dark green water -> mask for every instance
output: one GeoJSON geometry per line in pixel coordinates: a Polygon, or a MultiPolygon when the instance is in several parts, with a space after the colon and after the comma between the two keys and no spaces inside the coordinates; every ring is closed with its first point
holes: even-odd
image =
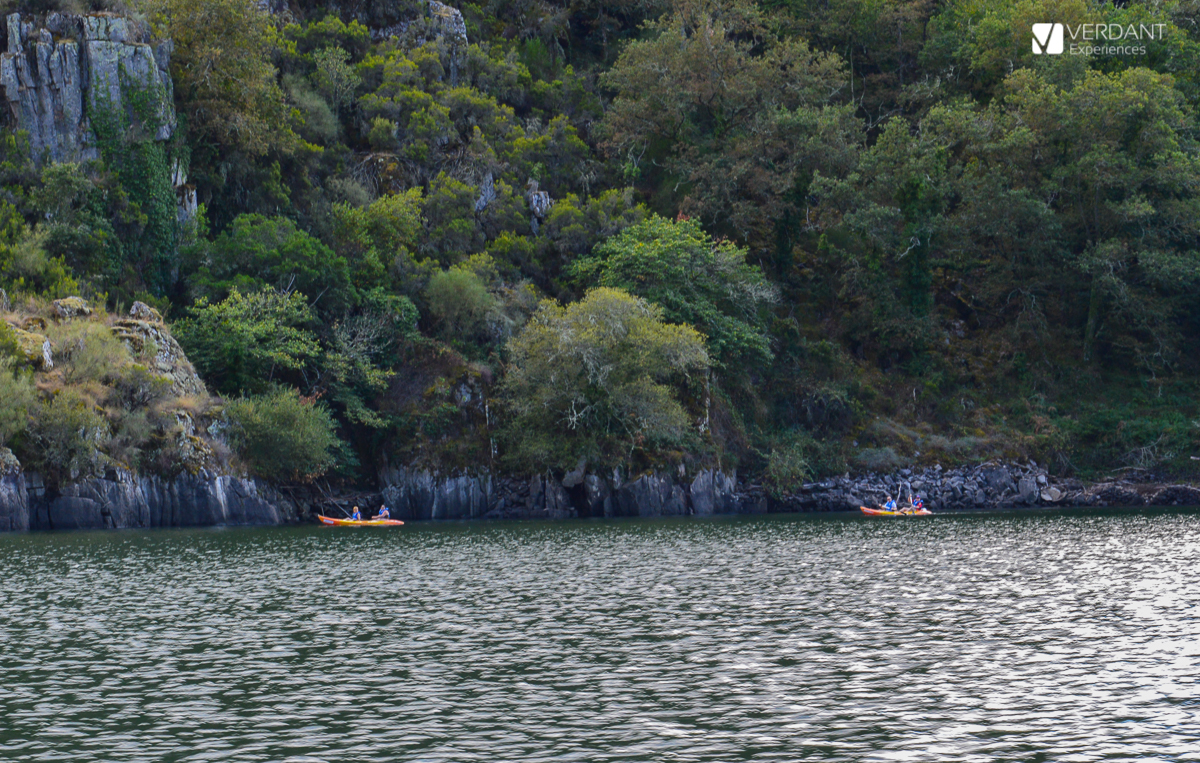
{"type": "Polygon", "coordinates": [[[0,538],[0,759],[18,761],[985,761],[1200,760],[1200,513],[1111,511],[953,516],[901,520],[839,517],[604,523],[412,525],[396,530],[318,527],[9,536],[0,538]]]}

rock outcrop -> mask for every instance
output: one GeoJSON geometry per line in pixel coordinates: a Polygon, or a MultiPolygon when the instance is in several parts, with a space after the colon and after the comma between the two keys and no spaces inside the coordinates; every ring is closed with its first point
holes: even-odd
{"type": "Polygon", "coordinates": [[[179,344],[167,330],[158,311],[140,302],[135,302],[130,312],[130,318],[117,321],[112,328],[116,336],[126,343],[135,356],[153,355],[151,369],[171,381],[171,394],[178,396],[206,394],[206,388],[179,344]]]}
{"type": "Polygon", "coordinates": [[[485,475],[444,477],[424,470],[396,469],[381,473],[382,495],[376,496],[390,505],[397,519],[465,519],[469,518],[542,519],[613,517],[713,516],[718,515],[801,512],[855,511],[861,506],[882,503],[888,495],[903,500],[919,494],[934,511],[1052,506],[1141,506],[1200,505],[1200,488],[1183,485],[1143,484],[1122,482],[1087,485],[1078,482],[1055,480],[1032,461],[1024,463],[993,463],[948,469],[938,466],[921,470],[902,469],[894,473],[837,477],[800,486],[793,493],[772,493],[759,483],[739,484],[736,474],[704,469],[688,480],[662,471],[624,481],[619,473],[604,475],[573,470],[560,479],[551,474],[538,474],[527,480],[485,475]]]}
{"type": "Polygon", "coordinates": [[[427,471],[398,469],[386,472],[384,476],[383,501],[390,505],[394,518],[405,519],[463,519],[484,517],[495,505],[497,500],[490,476],[474,477],[464,475],[444,478],[427,471]]]}
{"type": "Polygon", "coordinates": [[[29,530],[28,495],[24,476],[16,459],[8,448],[0,447],[0,532],[29,530]]]}
{"type": "Polygon", "coordinates": [[[47,492],[37,475],[26,475],[18,471],[0,475],[0,531],[210,526],[223,525],[276,525],[295,520],[269,493],[264,494],[253,480],[204,472],[194,475],[186,474],[170,479],[154,476],[138,476],[124,470],[112,470],[105,478],[83,480],[65,487],[58,493],[47,492]]]}
{"type": "Polygon", "coordinates": [[[60,318],[67,319],[90,316],[92,312],[90,305],[83,299],[79,297],[69,297],[53,301],[53,307],[56,315],[60,318]]]}
{"type": "Polygon", "coordinates": [[[40,21],[16,13],[6,16],[6,47],[0,55],[0,84],[7,107],[10,125],[28,132],[35,163],[91,160],[99,157],[96,129],[104,130],[106,120],[119,120],[119,126],[138,124],[160,142],[171,138],[176,126],[171,79],[167,70],[172,49],[170,40],[152,41],[145,26],[128,18],[107,14],[75,15],[52,12],[40,21]]]}
{"type": "Polygon", "coordinates": [[[702,471],[691,481],[679,481],[665,473],[646,474],[626,482],[617,472],[608,477],[574,470],[561,480],[550,474],[540,474],[526,480],[477,475],[440,476],[429,471],[400,468],[382,471],[380,499],[391,507],[394,517],[401,519],[537,518],[554,519],[600,517],[649,517],[767,512],[767,502],[760,497],[748,497],[737,494],[736,476],[717,471],[702,471]]]}
{"type": "Polygon", "coordinates": [[[33,367],[39,370],[46,371],[53,369],[54,362],[51,344],[46,336],[23,329],[13,327],[12,330],[17,341],[20,352],[33,367]]]}

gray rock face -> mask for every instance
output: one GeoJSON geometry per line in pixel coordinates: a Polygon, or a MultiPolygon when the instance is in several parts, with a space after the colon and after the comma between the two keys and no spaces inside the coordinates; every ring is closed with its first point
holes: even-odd
{"type": "Polygon", "coordinates": [[[679,482],[670,473],[655,473],[624,482],[617,472],[611,478],[592,473],[582,473],[582,465],[560,479],[551,474],[537,474],[528,480],[492,479],[489,475],[445,477],[421,470],[389,469],[381,472],[382,496],[398,519],[510,518],[647,517],[741,513],[766,511],[766,501],[737,494],[736,474],[728,476],[718,471],[702,471],[690,482],[679,482]]]}
{"type": "Polygon", "coordinates": [[[133,309],[139,312],[138,305],[151,313],[149,321],[134,318],[118,320],[112,327],[113,333],[124,342],[135,356],[153,355],[151,369],[171,382],[171,393],[176,396],[208,394],[206,388],[179,344],[167,330],[158,313],[139,301],[133,309]]]}
{"type": "Polygon", "coordinates": [[[294,520],[258,489],[255,481],[224,475],[182,475],[174,479],[138,476],[119,470],[102,479],[89,479],[65,487],[60,495],[47,495],[37,479],[30,483],[22,473],[0,476],[0,530],[29,530],[172,527],[234,525],[275,525],[294,520]]]}
{"type": "Polygon", "coordinates": [[[99,156],[95,130],[116,119],[122,129],[129,124],[152,128],[155,140],[169,140],[176,126],[171,78],[168,71],[171,41],[150,41],[146,28],[130,19],[104,14],[84,15],[51,13],[39,24],[17,13],[6,16],[7,47],[0,55],[0,84],[13,127],[28,131],[35,163],[92,160],[99,156]]]}
{"type": "Polygon", "coordinates": [[[380,476],[385,485],[382,491],[384,501],[390,508],[393,517],[401,520],[436,519],[462,519],[483,517],[494,506],[496,501],[490,477],[473,477],[464,475],[444,478],[427,471],[420,471],[401,468],[385,472],[380,476]]]}
{"type": "Polygon", "coordinates": [[[703,470],[695,477],[690,487],[690,499],[695,515],[703,516],[738,513],[738,501],[736,491],[736,473],[727,476],[723,473],[710,470],[703,470]]]}
{"type": "Polygon", "coordinates": [[[28,502],[28,492],[24,476],[20,471],[0,473],[0,532],[19,531],[29,530],[30,525],[30,516],[28,502]]]}

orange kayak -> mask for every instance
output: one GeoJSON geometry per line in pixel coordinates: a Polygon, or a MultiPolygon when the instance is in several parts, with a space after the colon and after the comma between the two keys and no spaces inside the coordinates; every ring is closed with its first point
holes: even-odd
{"type": "Polygon", "coordinates": [[[322,524],[333,526],[400,526],[404,524],[402,520],[386,519],[354,520],[349,519],[328,517],[323,515],[318,515],[318,518],[322,524]]]}
{"type": "Polygon", "coordinates": [[[870,515],[887,516],[917,516],[930,515],[933,513],[927,509],[912,510],[906,511],[899,510],[895,511],[891,511],[879,509],[874,509],[866,507],[859,507],[864,514],[870,515]]]}

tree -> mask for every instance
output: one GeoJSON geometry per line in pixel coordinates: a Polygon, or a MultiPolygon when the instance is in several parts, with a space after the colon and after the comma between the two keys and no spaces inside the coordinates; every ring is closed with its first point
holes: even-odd
{"type": "Polygon", "coordinates": [[[490,312],[495,309],[496,299],[489,293],[486,285],[479,276],[468,267],[455,266],[447,270],[439,271],[432,276],[425,290],[425,296],[430,312],[437,321],[439,328],[447,335],[453,337],[469,337],[478,331],[490,312]]]}
{"type": "Polygon", "coordinates": [[[270,55],[279,43],[271,16],[254,0],[150,0],[148,7],[158,34],[173,41],[171,72],[176,94],[194,143],[214,152],[232,149],[255,157],[273,150],[290,148],[294,140],[282,91],[278,86],[270,55]]]}
{"type": "Polygon", "coordinates": [[[261,395],[240,398],[229,403],[225,414],[231,426],[229,436],[231,444],[255,474],[266,479],[307,482],[319,477],[334,465],[336,451],[340,446],[333,417],[323,405],[301,397],[295,389],[277,389],[261,395]]]}
{"type": "Polygon", "coordinates": [[[586,284],[623,289],[658,305],[667,321],[692,325],[706,336],[708,352],[718,366],[727,366],[739,361],[765,363],[772,359],[769,339],[759,317],[759,309],[777,300],[777,289],[766,280],[758,267],[746,263],[746,251],[727,241],[714,241],[695,220],[670,221],[656,215],[629,228],[596,247],[593,257],[577,261],[572,272],[586,284]]]}
{"type": "Polygon", "coordinates": [[[266,288],[281,290],[296,290],[312,296],[315,306],[325,312],[342,312],[355,301],[347,260],[286,218],[249,214],[239,216],[231,227],[198,254],[200,262],[193,280],[195,295],[213,300],[222,298],[232,290],[257,291],[266,288]]]}
{"type": "Polygon", "coordinates": [[[280,44],[273,17],[258,0],[146,0],[145,9],[158,36],[174,42],[170,68],[181,134],[186,140],[185,166],[190,182],[196,185],[197,196],[220,229],[240,212],[250,210],[276,212],[286,209],[298,178],[282,178],[279,160],[292,156],[304,146],[293,130],[298,116],[285,100],[272,59],[280,44]]]}
{"type": "Polygon", "coordinates": [[[595,463],[628,463],[636,449],[652,450],[685,444],[696,432],[679,397],[694,374],[701,375],[710,365],[701,336],[691,327],[664,322],[662,309],[618,289],[602,288],[591,290],[583,300],[563,307],[550,300],[544,301],[523,330],[509,342],[510,365],[502,390],[511,417],[504,428],[510,463],[536,469],[547,464],[574,465],[581,456],[595,463]]]}
{"type": "Polygon", "coordinates": [[[349,63],[350,53],[339,47],[329,47],[317,51],[312,55],[316,66],[316,82],[336,111],[352,102],[355,90],[361,82],[361,78],[349,63]]]}
{"type": "Polygon", "coordinates": [[[780,224],[788,227],[801,211],[803,191],[812,170],[840,168],[851,162],[862,132],[851,107],[835,104],[846,80],[839,57],[811,50],[804,41],[778,35],[754,4],[741,0],[679,0],[672,13],[647,26],[652,38],[630,43],[601,81],[617,94],[604,122],[607,150],[631,179],[662,167],[661,173],[646,178],[678,191],[677,199],[667,195],[657,201],[660,208],[678,207],[717,230],[740,237],[756,249],[776,248],[780,224]]]}
{"type": "Polygon", "coordinates": [[[303,294],[295,292],[286,295],[269,289],[249,294],[234,291],[222,302],[210,304],[203,297],[189,312],[188,317],[176,324],[175,334],[201,376],[223,394],[234,394],[245,391],[256,392],[266,389],[277,371],[298,370],[319,354],[320,348],[315,336],[304,327],[314,318],[303,294]]]}

